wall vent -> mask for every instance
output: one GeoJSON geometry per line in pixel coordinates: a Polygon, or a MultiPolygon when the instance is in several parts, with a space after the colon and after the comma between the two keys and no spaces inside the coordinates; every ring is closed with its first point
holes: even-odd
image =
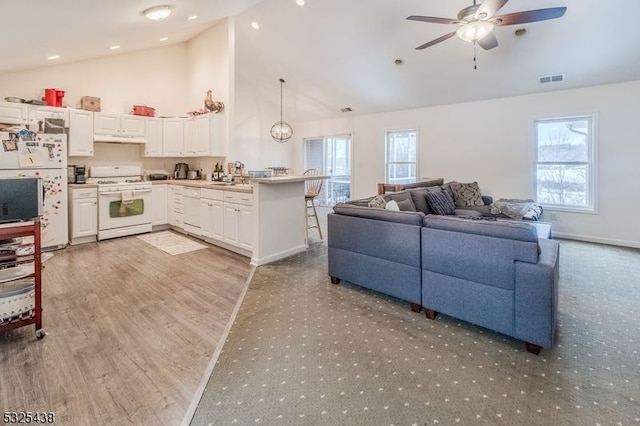
{"type": "Polygon", "coordinates": [[[340,111],[344,113],[353,111],[351,107],[343,107],[345,108],[341,108],[340,111]]]}
{"type": "Polygon", "coordinates": [[[566,77],[564,73],[559,73],[561,74],[549,75],[540,77],[539,80],[540,83],[561,82],[565,80],[566,77]]]}

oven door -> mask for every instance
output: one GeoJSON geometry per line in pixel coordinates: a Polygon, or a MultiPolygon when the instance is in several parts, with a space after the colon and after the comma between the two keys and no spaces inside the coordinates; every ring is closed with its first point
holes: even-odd
{"type": "Polygon", "coordinates": [[[151,223],[151,189],[138,189],[133,191],[126,190],[122,190],[103,192],[99,192],[98,209],[99,207],[98,221],[100,230],[112,229],[117,228],[151,223]]]}

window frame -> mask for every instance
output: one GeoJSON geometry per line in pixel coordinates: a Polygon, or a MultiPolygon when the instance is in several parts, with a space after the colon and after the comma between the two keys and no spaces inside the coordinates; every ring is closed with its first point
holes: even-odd
{"type": "Polygon", "coordinates": [[[384,169],[384,183],[392,183],[389,179],[389,164],[411,164],[415,165],[415,179],[413,182],[419,181],[419,133],[418,128],[402,128],[400,129],[386,130],[384,138],[384,156],[385,160],[384,169]],[[401,161],[389,161],[389,134],[396,133],[401,133],[404,132],[411,132],[415,133],[415,145],[416,157],[415,162],[401,161]]]}
{"type": "Polygon", "coordinates": [[[534,158],[532,175],[533,177],[533,193],[537,199],[538,189],[538,166],[542,164],[586,165],[588,170],[587,189],[587,196],[590,203],[586,206],[574,206],[562,204],[540,203],[547,211],[554,211],[580,213],[594,214],[598,214],[598,189],[597,185],[598,165],[598,113],[580,113],[582,114],[558,115],[532,118],[532,126],[533,154],[534,158]],[[586,120],[590,128],[587,144],[587,161],[572,162],[564,161],[538,161],[538,123],[551,122],[561,122],[570,120],[586,120]]]}

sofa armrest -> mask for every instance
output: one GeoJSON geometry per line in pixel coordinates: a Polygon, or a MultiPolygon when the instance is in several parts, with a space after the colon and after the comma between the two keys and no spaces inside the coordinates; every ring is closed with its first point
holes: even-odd
{"type": "Polygon", "coordinates": [[[516,262],[516,275],[514,309],[515,313],[515,337],[525,341],[547,348],[553,347],[557,318],[559,271],[559,244],[556,240],[539,239],[540,253],[538,263],[516,262]]]}

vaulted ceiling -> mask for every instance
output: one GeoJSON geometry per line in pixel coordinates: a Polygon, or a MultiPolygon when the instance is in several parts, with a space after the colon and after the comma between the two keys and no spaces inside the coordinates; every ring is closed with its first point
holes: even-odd
{"type": "Polygon", "coordinates": [[[50,64],[45,58],[56,53],[67,62],[158,46],[160,37],[170,37],[165,43],[184,42],[226,16],[233,16],[236,33],[236,71],[240,81],[252,81],[252,86],[265,88],[265,97],[279,92],[279,78],[285,78],[285,110],[290,120],[320,119],[486,99],[636,80],[640,79],[640,27],[635,21],[640,14],[640,0],[622,0],[596,3],[592,0],[510,0],[498,14],[566,5],[568,11],[562,18],[517,26],[497,27],[494,31],[500,46],[487,51],[454,37],[424,50],[414,50],[417,46],[455,30],[452,25],[407,21],[407,15],[421,15],[455,18],[459,10],[472,4],[470,0],[308,0],[301,7],[293,0],[173,0],[174,11],[166,21],[152,22],[141,17],[140,11],[160,3],[151,1],[6,0],[0,8],[3,17],[0,73],[50,64]],[[567,80],[557,83],[539,84],[539,76],[564,73],[567,80]],[[524,36],[515,36],[514,30],[526,28],[524,36]],[[353,108],[350,113],[339,112],[344,107],[353,108]],[[112,45],[121,45],[119,50],[108,50],[112,45]],[[250,26],[254,21],[261,27],[257,30],[250,26]],[[198,19],[186,20],[190,15],[198,15],[198,19]],[[474,53],[478,68],[474,70],[474,53]]]}

